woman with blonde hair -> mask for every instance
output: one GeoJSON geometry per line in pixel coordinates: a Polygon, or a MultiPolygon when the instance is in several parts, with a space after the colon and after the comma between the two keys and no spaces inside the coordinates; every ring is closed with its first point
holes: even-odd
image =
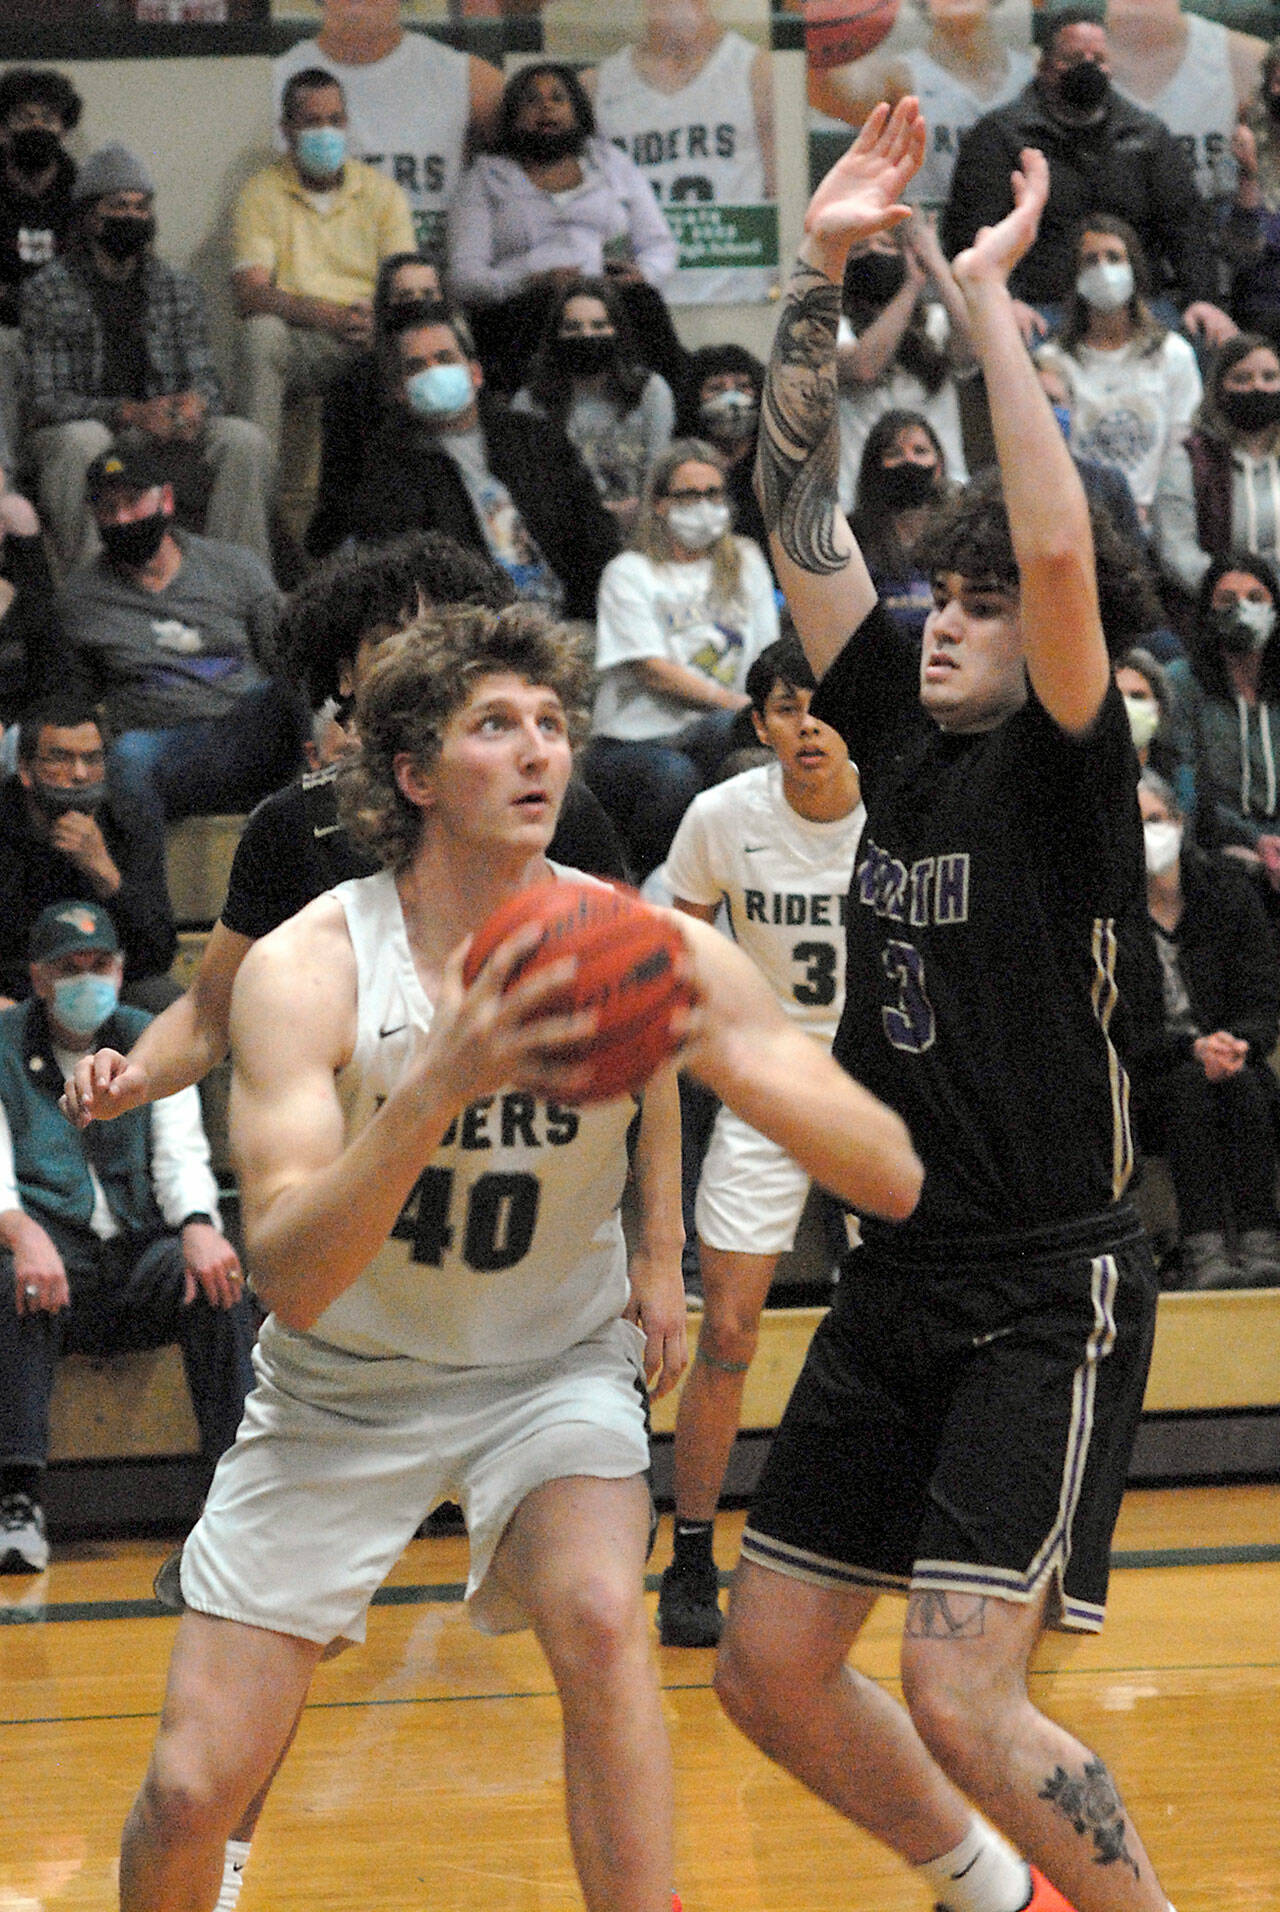
{"type": "Polygon", "coordinates": [[[652,468],[629,547],[604,568],[598,601],[596,666],[600,674],[583,774],[623,835],[637,877],[645,876],[661,862],[687,805],[707,784],[732,745],[735,716],[750,703],[744,688],[747,669],[759,651],[777,638],[779,626],[772,576],[757,544],[733,534],[722,457],[710,443],[695,438],[674,441],[652,468]]]}

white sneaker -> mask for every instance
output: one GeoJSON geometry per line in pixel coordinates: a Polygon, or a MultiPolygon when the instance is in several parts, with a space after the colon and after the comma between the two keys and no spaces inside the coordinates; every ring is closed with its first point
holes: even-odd
{"type": "Polygon", "coordinates": [[[43,1512],[40,1506],[24,1493],[13,1493],[0,1498],[0,1573],[41,1573],[48,1567],[49,1553],[43,1512]]]}

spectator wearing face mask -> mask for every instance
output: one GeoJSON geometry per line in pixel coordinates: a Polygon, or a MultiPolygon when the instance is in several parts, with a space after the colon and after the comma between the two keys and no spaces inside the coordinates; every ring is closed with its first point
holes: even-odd
{"type": "MultiPolygon", "coordinates": [[[[0,432],[13,450],[18,442],[21,363],[18,296],[23,283],[61,251],[71,228],[72,191],[77,171],[62,141],[79,123],[83,103],[69,80],[54,70],[16,66],[0,76],[0,432]]],[[[4,471],[11,470],[10,454],[0,457],[4,471]]]]}
{"type": "Polygon", "coordinates": [[[1171,699],[1165,669],[1146,645],[1133,645],[1119,655],[1114,666],[1115,680],[1124,700],[1140,769],[1152,769],[1175,788],[1182,803],[1191,804],[1195,795],[1188,768],[1182,764],[1170,739],[1171,699]]]}
{"type": "Polygon", "coordinates": [[[32,925],[43,910],[68,894],[86,896],[102,906],[114,925],[122,951],[128,1000],[157,1009],[172,998],[166,975],[177,944],[166,889],[163,836],[154,823],[107,780],[105,742],[92,703],[64,692],[32,706],[19,728],[17,773],[0,784],[0,892],[6,899],[0,918],[0,995],[9,1001],[24,999],[30,992],[27,946],[32,925]]]}
{"type": "Polygon", "coordinates": [[[938,438],[922,414],[897,410],[884,413],[871,428],[864,450],[851,523],[881,603],[903,630],[919,643],[933,600],[930,572],[921,560],[921,545],[932,508],[947,494],[946,460],[938,438]]]}
{"type": "Polygon", "coordinates": [[[1139,779],[1138,794],[1144,827],[1148,921],[1159,965],[1163,1014],[1145,1032],[1132,1066],[1135,1110],[1139,1140],[1167,1160],[1177,1202],[1180,1245],[1176,1278],[1165,1285],[1201,1290],[1280,1285],[1280,1222],[1276,1207],[1277,1152],[1272,1117],[1276,1089],[1267,1063],[1280,1029],[1280,971],[1266,914],[1240,873],[1206,855],[1187,840],[1182,812],[1171,785],[1148,768],[1139,779]]]}
{"type": "Polygon", "coordinates": [[[209,535],[246,546],[270,563],[267,505],[272,455],[262,433],[248,421],[226,416],[210,350],[204,297],[194,279],[155,255],[154,185],[145,167],[125,146],[113,142],[87,160],[71,190],[76,209],[75,239],[66,252],[25,283],[21,295],[22,339],[29,366],[28,418],[42,514],[64,572],[92,556],[99,544],[85,498],[85,472],[94,459],[120,439],[145,447],[164,463],[187,522],[198,516],[209,535]]]}
{"type": "Polygon", "coordinates": [[[1185,438],[1203,392],[1193,347],[1157,320],[1146,302],[1150,287],[1147,259],[1137,235],[1125,220],[1101,212],[1085,224],[1076,241],[1077,272],[1058,337],[1040,349],[1039,362],[1058,367],[1070,391],[1071,423],[1069,443],[1074,454],[1122,470],[1143,520],[1147,518],[1165,456],[1185,438]]]}
{"type": "Polygon", "coordinates": [[[676,435],[697,438],[714,445],[724,465],[726,493],[731,506],[736,534],[752,539],[769,559],[767,534],[753,479],[765,367],[755,355],[735,342],[702,347],[687,356],[677,397],[676,435]]]}
{"type": "Polygon", "coordinates": [[[1194,600],[1212,559],[1234,550],[1251,552],[1274,565],[1280,557],[1280,354],[1270,342],[1256,334],[1240,333],[1221,348],[1216,357],[1192,429],[1183,442],[1171,447],[1162,465],[1151,512],[1152,543],[1163,577],[1187,599],[1194,600]]]}
{"type": "Polygon", "coordinates": [[[910,223],[855,245],[850,252],[843,281],[837,359],[840,429],[839,497],[845,512],[852,512],[866,439],[875,421],[889,410],[922,414],[944,451],[948,473],[960,484],[968,478],[957,377],[967,378],[974,366],[964,305],[937,240],[931,215],[916,214],[910,223]]]}
{"type": "Polygon", "coordinates": [[[1189,658],[1170,662],[1166,674],[1171,701],[1170,734],[1179,757],[1193,768],[1195,795],[1194,825],[1197,841],[1209,851],[1220,851],[1238,860],[1256,879],[1271,908],[1280,910],[1271,900],[1280,894],[1280,644],[1275,637],[1280,584],[1271,565],[1241,552],[1213,560],[1200,587],[1197,619],[1189,658]]]}
{"type": "Polygon", "coordinates": [[[675,408],[671,388],[660,374],[648,370],[637,358],[625,306],[616,288],[607,280],[586,278],[566,284],[552,299],[539,347],[530,366],[527,381],[512,401],[513,409],[540,413],[562,427],[592,476],[604,503],[624,533],[632,527],[649,471],[672,437],[675,408]]]}
{"type": "Polygon", "coordinates": [[[601,580],[596,624],[599,683],[582,773],[622,835],[634,871],[641,880],[661,863],[689,801],[710,783],[734,741],[734,718],[747,708],[746,673],[757,654],[779,634],[772,576],[757,545],[734,536],[722,465],[713,446],[695,439],[674,441],[656,463],[628,549],[608,565],[601,580]]]}

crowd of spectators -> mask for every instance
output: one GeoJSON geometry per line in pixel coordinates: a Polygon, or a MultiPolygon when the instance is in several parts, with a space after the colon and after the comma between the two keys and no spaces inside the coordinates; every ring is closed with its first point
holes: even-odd
{"type": "MultiPolygon", "coordinates": [[[[0,1032],[30,1059],[73,1034],[53,973],[117,972],[128,1015],[165,1009],[176,936],[164,878],[166,826],[188,815],[241,811],[298,783],[312,745],[316,676],[279,635],[285,597],[323,559],[328,591],[371,549],[403,534],[443,534],[508,594],[578,623],[598,669],[594,717],[575,797],[634,881],[658,876],[681,817],[750,733],[745,682],[752,660],[778,636],[780,609],[752,480],[764,368],[726,320],[724,338],[687,350],[667,303],[678,250],[652,185],[612,120],[620,72],[539,60],[510,76],[403,28],[394,0],[362,10],[327,9],[321,33],[276,63],[279,153],[241,188],[229,231],[237,386],[217,366],[204,289],[157,250],[157,192],[146,158],[119,138],[74,158],[82,104],[70,79],[50,69],[11,68],[0,79],[0,871],[9,906],[0,940],[0,1032]],[[305,536],[293,542],[278,510],[281,444],[305,399],[318,440],[318,482],[305,536]]],[[[1280,1278],[1271,1051],[1280,1010],[1280,733],[1280,257],[1280,50],[1183,22],[1220,94],[1184,126],[1171,84],[1144,104],[1124,9],[1053,11],[1036,64],[1001,53],[998,83],[931,146],[910,222],[853,250],[843,286],[839,361],[840,492],[887,608],[917,634],[931,606],[930,513],[992,461],[982,395],[948,259],[1008,208],[1010,175],[1025,145],[1047,153],[1051,188],[1039,238],[1014,275],[1022,329],[1109,539],[1122,542],[1134,587],[1107,609],[1143,776],[1151,922],[1133,926],[1135,972],[1162,982],[1132,1061],[1142,1139],[1172,1163],[1183,1237],[1165,1278],[1202,1288],[1280,1278]]],[[[701,9],[680,84],[743,55],[701,9]]],[[[951,27],[938,13],[910,81],[945,98],[951,27]]],[[[0,1217],[0,1258],[29,1270],[32,1234],[0,1217]]],[[[322,713],[340,749],[346,695],[334,681],[322,713]]],[[[202,1288],[215,1309],[231,1307],[225,1267],[202,1288]]],[[[29,1444],[13,1461],[26,1485],[40,1458],[29,1444]]],[[[1180,73],[1191,56],[1159,10],[1180,73]]],[[[30,1313],[0,1285],[0,1319],[30,1313]]],[[[0,1502],[18,1478],[0,1450],[0,1502]]]]}

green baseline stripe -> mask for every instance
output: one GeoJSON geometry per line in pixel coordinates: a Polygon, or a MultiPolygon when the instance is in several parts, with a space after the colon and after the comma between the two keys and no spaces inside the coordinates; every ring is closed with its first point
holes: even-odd
{"type": "MultiPolygon", "coordinates": [[[[1111,1563],[1113,1570],[1280,1563],[1280,1544],[1250,1544],[1222,1547],[1119,1550],[1112,1554],[1111,1563]]],[[[113,1601],[63,1602],[26,1606],[0,1606],[0,1625],[58,1624],[75,1622],[173,1617],[171,1611],[153,1599],[113,1601]]],[[[372,1605],[392,1607],[461,1602],[465,1591],[465,1583],[391,1585],[380,1589],[374,1596],[372,1605]]],[[[646,1590],[653,1593],[659,1589],[660,1576],[653,1574],[646,1577],[646,1590]]],[[[720,1573],[721,1587],[730,1585],[731,1574],[720,1573]]]]}

